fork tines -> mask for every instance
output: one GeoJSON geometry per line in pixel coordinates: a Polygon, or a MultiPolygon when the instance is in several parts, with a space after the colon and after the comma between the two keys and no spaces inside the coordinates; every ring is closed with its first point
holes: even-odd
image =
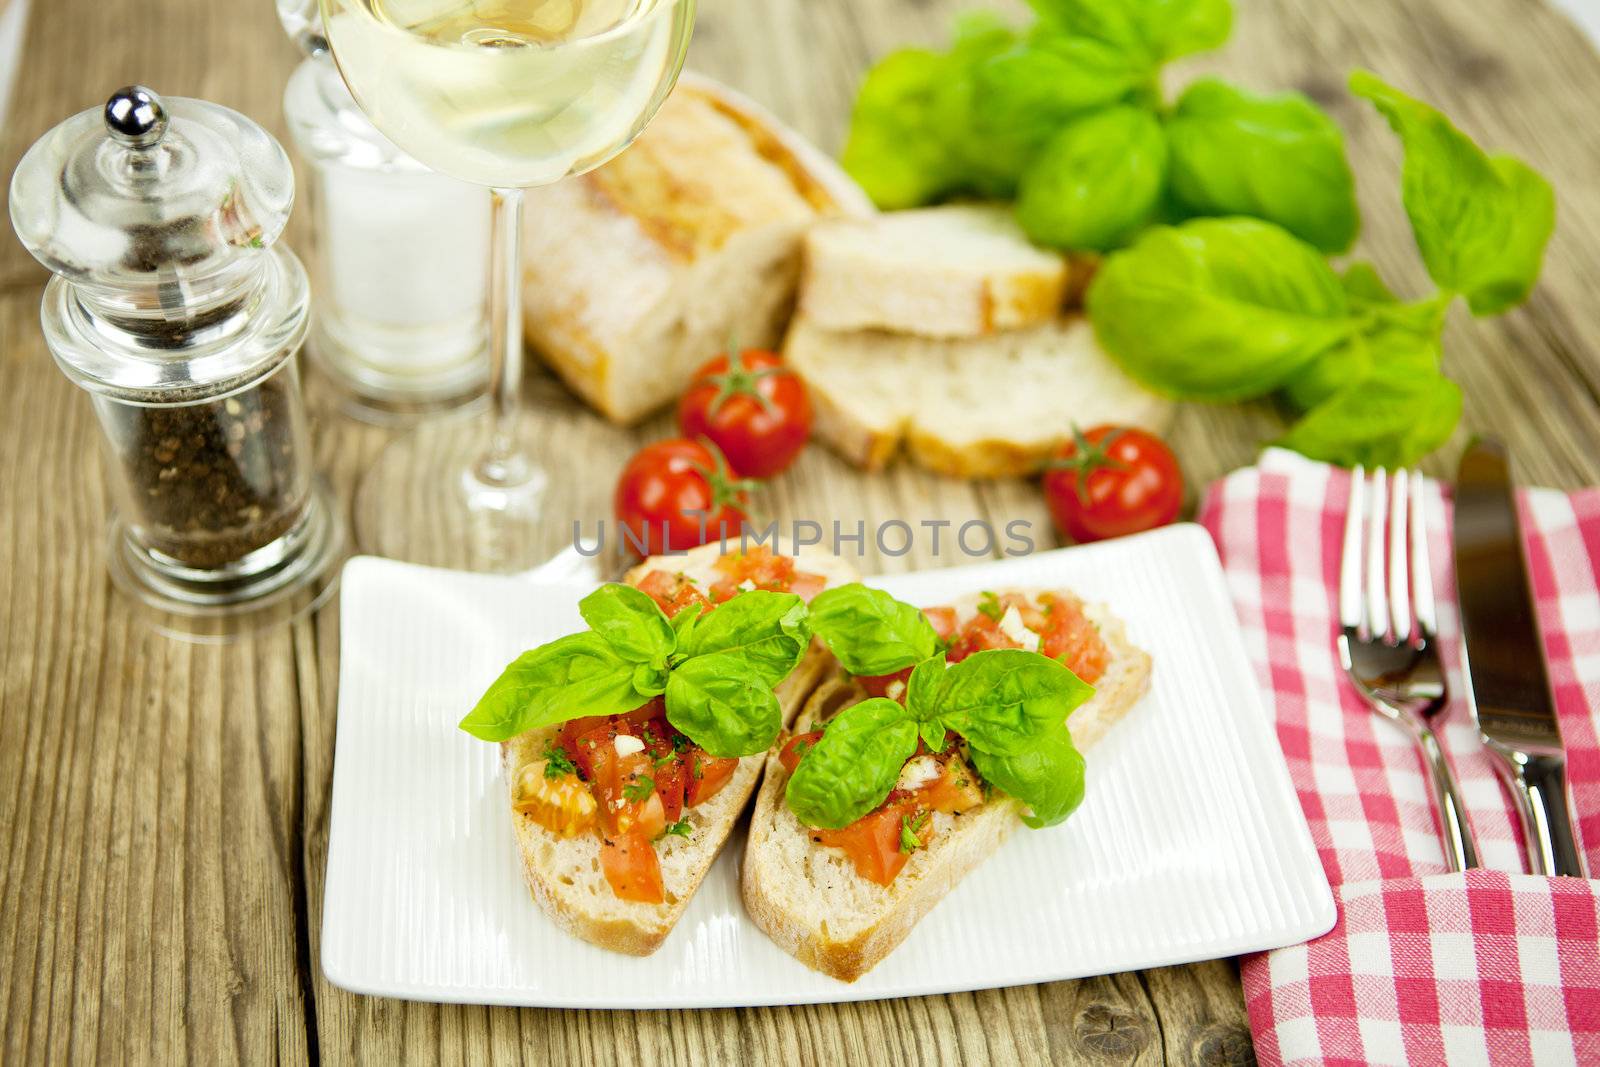
{"type": "Polygon", "coordinates": [[[1391,473],[1379,467],[1369,477],[1359,464],[1353,471],[1342,551],[1339,607],[1341,626],[1363,639],[1385,640],[1397,644],[1432,639],[1436,626],[1422,489],[1425,481],[1420,474],[1403,469],[1391,473]]]}

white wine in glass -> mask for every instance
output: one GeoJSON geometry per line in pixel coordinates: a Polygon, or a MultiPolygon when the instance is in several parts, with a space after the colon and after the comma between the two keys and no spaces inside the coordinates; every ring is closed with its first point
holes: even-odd
{"type": "Polygon", "coordinates": [[[616,155],[644,129],[676,82],[691,33],[695,0],[321,0],[326,37],[345,81],[370,121],[402,148],[434,170],[494,189],[494,223],[489,305],[492,371],[488,427],[439,422],[391,445],[362,482],[356,509],[357,538],[364,550],[397,558],[499,571],[525,570],[551,549],[537,528],[546,478],[518,416],[521,369],[520,247],[522,191],[592,169],[616,155]]]}

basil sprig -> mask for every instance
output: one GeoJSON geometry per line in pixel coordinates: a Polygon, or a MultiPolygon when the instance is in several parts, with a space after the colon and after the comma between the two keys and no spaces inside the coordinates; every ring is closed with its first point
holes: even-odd
{"type": "Polygon", "coordinates": [[[773,690],[798,664],[810,640],[805,603],[795,594],[756,590],[740,593],[706,616],[696,604],[669,620],[647,593],[615,582],[602,587],[580,601],[579,612],[592,629],[564,637],[523,654],[510,664],[460,723],[461,729],[485,741],[502,741],[534,729],[585,716],[623,714],[664,693],[668,722],[713,756],[743,756],[768,750],[781,728],[781,708],[773,690]]]}
{"type": "Polygon", "coordinates": [[[1277,444],[1334,464],[1407,467],[1448,440],[1463,410],[1462,391],[1441,372],[1444,313],[1460,298],[1477,317],[1504,313],[1528,299],[1556,220],[1550,184],[1521,159],[1485,152],[1442,113],[1360,69],[1350,74],[1349,90],[1385,118],[1405,149],[1399,189],[1421,261],[1436,288],[1412,301],[1360,299],[1371,268],[1358,263],[1356,285],[1336,274],[1326,258],[1349,250],[1360,229],[1360,215],[1342,130],[1319,105],[1299,92],[1257,94],[1212,77],[1196,79],[1167,101],[1162,70],[1172,59],[1222,45],[1232,27],[1231,0],[1029,0],[1039,19],[1020,31],[987,11],[964,15],[947,50],[905,49],[885,56],[864,78],[853,113],[843,164],[881,208],[906,208],[954,197],[1014,198],[1016,219],[1031,241],[1068,251],[1106,253],[1085,302],[1101,345],[1126,373],[1158,392],[1183,400],[1247,400],[1279,394],[1299,418],[1277,444]]]}
{"type": "Polygon", "coordinates": [[[904,706],[887,698],[872,698],[842,710],[799,762],[786,788],[786,801],[802,822],[815,827],[841,829],[876,808],[893,789],[903,765],[914,755],[920,737],[936,750],[943,747],[947,730],[963,736],[979,774],[1032,809],[1024,820],[1033,827],[1051,826],[1065,819],[1083,798],[1085,765],[1066,728],[1066,717],[1094,691],[1063,664],[1020,648],[981,651],[950,667],[941,654],[924,660],[912,671],[904,706]]]}

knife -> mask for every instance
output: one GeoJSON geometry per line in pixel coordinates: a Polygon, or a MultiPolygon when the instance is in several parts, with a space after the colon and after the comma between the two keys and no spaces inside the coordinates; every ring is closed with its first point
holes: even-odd
{"type": "Polygon", "coordinates": [[[1585,876],[1582,857],[1576,841],[1566,786],[1565,759],[1534,609],[1505,448],[1498,442],[1482,438],[1470,444],[1461,461],[1456,485],[1454,519],[1455,566],[1463,639],[1463,664],[1469,704],[1481,737],[1519,813],[1523,825],[1530,868],[1534,874],[1585,876]]]}

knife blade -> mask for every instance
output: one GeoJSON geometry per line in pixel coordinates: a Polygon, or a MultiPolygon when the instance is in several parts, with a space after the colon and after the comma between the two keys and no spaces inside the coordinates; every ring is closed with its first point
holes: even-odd
{"type": "Polygon", "coordinates": [[[1505,447],[1489,438],[1472,442],[1461,459],[1456,486],[1453,535],[1468,700],[1478,731],[1523,822],[1529,862],[1532,873],[1584,876],[1582,855],[1577,845],[1565,781],[1565,759],[1529,579],[1505,447]]]}

